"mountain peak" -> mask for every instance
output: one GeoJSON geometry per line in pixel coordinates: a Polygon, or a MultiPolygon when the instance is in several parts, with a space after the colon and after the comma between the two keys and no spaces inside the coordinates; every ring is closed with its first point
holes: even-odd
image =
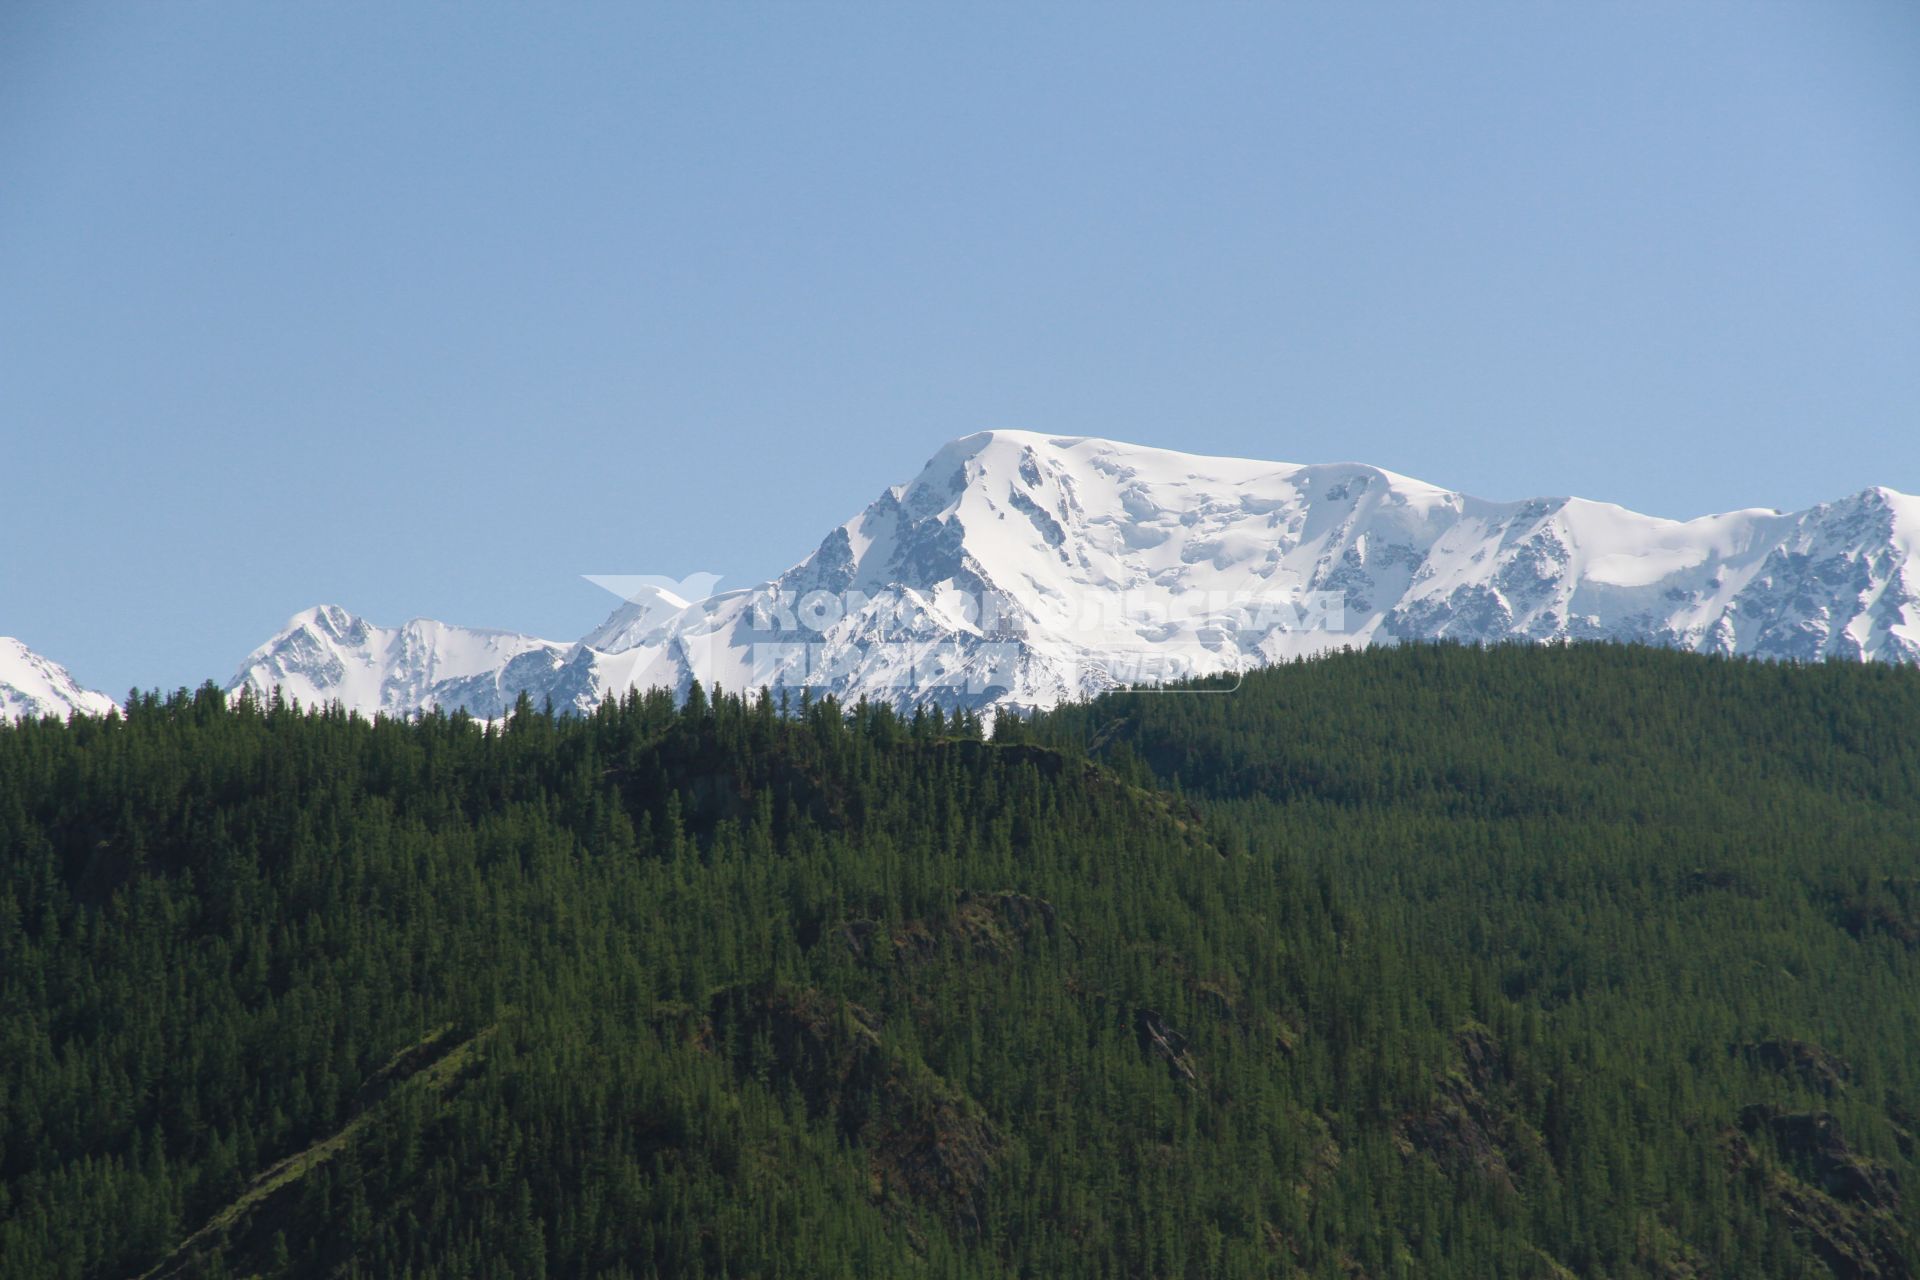
{"type": "Polygon", "coordinates": [[[460,709],[488,718],[506,713],[522,690],[564,705],[585,705],[564,677],[574,647],[507,631],[467,628],[420,617],[394,628],[377,625],[338,605],[324,604],[296,613],[276,635],[249,655],[227,686],[234,693],[246,688],[263,699],[277,692],[306,706],[337,703],[364,714],[402,715],[435,708],[460,709]]]}
{"type": "Polygon", "coordinates": [[[81,686],[63,666],[37,653],[15,637],[0,636],[0,721],[49,716],[62,717],[73,714],[105,715],[118,706],[113,698],[81,686]]]}
{"type": "Polygon", "coordinates": [[[235,683],[388,712],[455,706],[500,715],[520,692],[580,710],[629,687],[800,685],[849,698],[1041,706],[1119,685],[1231,671],[1336,648],[1424,639],[1473,641],[1615,639],[1766,658],[1920,660],[1920,501],[1883,487],[1796,513],[1749,509],[1681,521],[1646,516],[1614,504],[1560,496],[1504,502],[1476,498],[1361,462],[1293,463],[1200,455],[1094,437],[995,428],[949,441],[907,483],[891,486],[775,580],[705,596],[651,592],[572,645],[423,621],[381,629],[333,605],[307,611],[247,661],[235,683]]]}

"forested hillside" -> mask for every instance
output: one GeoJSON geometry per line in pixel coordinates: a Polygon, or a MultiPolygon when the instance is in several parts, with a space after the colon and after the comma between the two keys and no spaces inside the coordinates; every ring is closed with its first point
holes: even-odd
{"type": "Polygon", "coordinates": [[[1920,1259],[1920,671],[1869,665],[1768,665],[1617,646],[1476,649],[1421,646],[1337,656],[1250,675],[1238,689],[1129,694],[1001,723],[758,698],[633,696],[580,719],[522,708],[492,728],[458,716],[378,722],[199,694],[138,698],[114,717],[0,727],[0,1276],[723,1276],[1906,1277],[1920,1259]]]}

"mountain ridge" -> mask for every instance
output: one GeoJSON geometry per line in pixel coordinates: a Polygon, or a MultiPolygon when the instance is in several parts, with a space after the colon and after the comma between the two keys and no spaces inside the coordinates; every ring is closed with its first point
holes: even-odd
{"type": "Polygon", "coordinates": [[[650,591],[572,644],[417,620],[397,629],[376,628],[337,609],[335,634],[316,636],[310,609],[249,657],[228,687],[343,701],[358,710],[398,713],[438,706],[497,716],[522,692],[580,711],[625,688],[764,685],[906,702],[1043,707],[1119,685],[1228,672],[1343,647],[1434,638],[1476,642],[1614,639],[1769,658],[1920,661],[1920,499],[1880,485],[1795,513],[1757,507],[1675,521],[1576,496],[1489,501],[1364,463],[1297,464],[1190,454],[1090,437],[987,430],[944,444],[908,483],[892,485],[777,578],[684,604],[670,592],[650,591]],[[1266,611],[1250,626],[1250,601],[1266,611]]]}
{"type": "Polygon", "coordinates": [[[0,721],[53,716],[62,718],[74,713],[103,715],[118,706],[111,696],[81,686],[64,666],[38,653],[16,638],[0,635],[0,721]]]}

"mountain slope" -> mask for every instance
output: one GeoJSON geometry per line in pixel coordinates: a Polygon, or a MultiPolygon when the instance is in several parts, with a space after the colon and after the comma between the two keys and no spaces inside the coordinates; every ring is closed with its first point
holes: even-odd
{"type": "Polygon", "coordinates": [[[15,638],[0,636],[0,721],[47,716],[64,717],[75,712],[101,716],[116,707],[115,701],[107,695],[81,687],[65,668],[37,653],[15,638]]]}
{"type": "Polygon", "coordinates": [[[1234,697],[1115,696],[1002,721],[817,704],[787,717],[757,697],[631,698],[588,717],[513,713],[489,732],[455,718],[386,723],[223,705],[207,691],[136,701],[113,722],[0,734],[0,1272],[13,1280],[147,1275],[1044,1277],[1797,1280],[1920,1275],[1920,881],[1920,669],[1889,664],[1724,662],[1651,646],[1397,646],[1255,672],[1234,697]]]}
{"type": "Polygon", "coordinates": [[[847,698],[1045,706],[1112,687],[1252,668],[1292,656],[1408,639],[1511,640],[1614,639],[1769,658],[1920,661],[1920,499],[1879,487],[1795,514],[1753,509],[1677,522],[1573,497],[1493,503],[1361,464],[1298,465],[1198,456],[1101,440],[997,430],[950,442],[906,485],[892,487],[778,579],[682,606],[657,593],[620,609],[573,648],[518,638],[542,658],[474,687],[437,687],[422,651],[389,650],[379,676],[337,677],[329,654],[288,651],[275,668],[241,673],[256,688],[277,674],[368,709],[402,710],[475,695],[479,712],[522,689],[581,707],[610,691],[661,686],[684,691],[694,678],[728,687],[805,686],[847,698]]]}
{"type": "Polygon", "coordinates": [[[553,697],[556,706],[582,709],[597,701],[597,684],[579,667],[575,647],[504,631],[471,629],[419,618],[395,629],[376,626],[335,605],[322,605],[297,614],[270,640],[252,653],[228,686],[232,690],[248,689],[262,698],[276,691],[309,706],[335,700],[360,713],[404,714],[432,708],[462,709],[489,719],[505,713],[523,690],[538,699],[553,697]]]}

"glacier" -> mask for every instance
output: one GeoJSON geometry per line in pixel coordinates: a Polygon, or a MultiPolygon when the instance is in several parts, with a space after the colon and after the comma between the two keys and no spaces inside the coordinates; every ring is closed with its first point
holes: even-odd
{"type": "Polygon", "coordinates": [[[658,686],[683,694],[694,679],[734,690],[766,686],[853,699],[1032,708],[1174,676],[1221,674],[1334,649],[1423,639],[1472,642],[1614,640],[1773,659],[1920,662],[1920,498],[1879,487],[1794,513],[1755,508],[1678,522],[1576,497],[1490,502],[1361,463],[1294,464],[1202,456],[1100,439],[997,429],[947,443],[909,483],[892,486],[778,578],[695,600],[644,590],[579,641],[563,642],[422,620],[384,629],[333,605],[306,610],[247,658],[227,688],[396,715],[435,708],[499,717],[523,694],[563,710],[588,711],[606,696],[658,686]],[[1250,617],[1247,601],[1300,605],[1250,617]]]}

